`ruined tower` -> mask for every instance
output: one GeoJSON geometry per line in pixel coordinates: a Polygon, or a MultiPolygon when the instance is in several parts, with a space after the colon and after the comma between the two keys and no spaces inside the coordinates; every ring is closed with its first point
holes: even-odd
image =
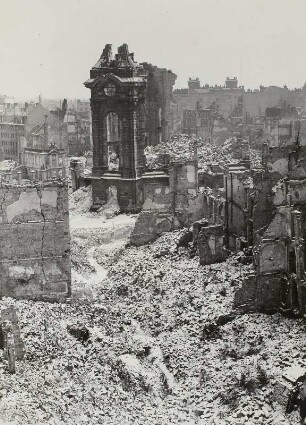
{"type": "Polygon", "coordinates": [[[169,70],[159,68],[147,63],[139,64],[135,62],[133,53],[129,53],[128,46],[124,44],[118,48],[118,53],[113,57],[111,44],[106,45],[99,60],[92,68],[90,72],[90,79],[85,82],[85,86],[91,90],[92,127],[93,143],[93,176],[92,180],[93,196],[93,210],[98,209],[106,200],[107,189],[111,186],[116,186],[120,208],[122,212],[138,211],[142,209],[143,199],[143,184],[142,180],[145,164],[144,148],[148,145],[155,145],[168,138],[171,130],[171,112],[170,103],[176,75],[169,70]]]}
{"type": "Polygon", "coordinates": [[[117,187],[119,205],[122,211],[136,211],[141,209],[143,201],[141,181],[142,171],[145,164],[144,152],[145,144],[145,106],[146,74],[143,68],[134,61],[134,55],[128,51],[128,46],[124,44],[118,48],[118,52],[113,58],[111,45],[107,44],[104,49],[99,60],[90,71],[90,79],[85,82],[85,86],[91,89],[92,126],[93,140],[93,176],[92,180],[93,194],[93,208],[98,207],[106,201],[106,195],[108,187],[113,186],[117,187]]]}

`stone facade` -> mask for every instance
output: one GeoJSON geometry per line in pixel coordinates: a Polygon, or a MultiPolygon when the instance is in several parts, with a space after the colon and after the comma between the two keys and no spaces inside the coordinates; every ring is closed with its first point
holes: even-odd
{"type": "Polygon", "coordinates": [[[0,189],[1,202],[0,223],[1,256],[0,267],[0,296],[11,296],[17,298],[22,298],[46,300],[63,300],[70,295],[71,285],[70,252],[69,218],[68,205],[68,187],[65,181],[54,181],[24,186],[1,183],[0,189]]]}
{"type": "Polygon", "coordinates": [[[111,45],[106,45],[98,62],[90,71],[90,78],[84,85],[91,89],[92,130],[93,140],[93,206],[97,208],[106,202],[106,194],[109,186],[117,186],[119,204],[122,211],[140,211],[143,203],[143,189],[142,176],[145,165],[144,149],[147,144],[157,144],[163,137],[167,137],[169,132],[170,96],[175,79],[175,75],[166,70],[161,70],[148,64],[140,65],[134,61],[134,54],[129,53],[128,46],[124,44],[118,48],[118,52],[113,59],[111,45]]]}

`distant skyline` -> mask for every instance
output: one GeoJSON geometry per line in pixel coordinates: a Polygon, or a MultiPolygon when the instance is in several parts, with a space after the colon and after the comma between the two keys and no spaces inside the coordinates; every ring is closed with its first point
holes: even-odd
{"type": "Polygon", "coordinates": [[[82,85],[89,77],[89,71],[99,58],[105,44],[111,43],[115,52],[120,44],[127,43],[137,62],[149,62],[157,66],[170,69],[177,74],[176,88],[186,87],[188,78],[198,77],[202,84],[223,85],[227,76],[238,76],[239,84],[251,89],[272,85],[294,88],[303,86],[306,81],[306,0],[117,0],[113,2],[106,0],[11,0],[1,5],[0,44],[0,93],[20,99],[37,99],[41,92],[44,98],[90,98],[90,91],[82,85]]]}

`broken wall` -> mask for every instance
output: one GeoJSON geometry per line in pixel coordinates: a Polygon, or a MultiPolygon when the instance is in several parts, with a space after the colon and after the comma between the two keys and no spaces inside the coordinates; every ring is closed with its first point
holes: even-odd
{"type": "Polygon", "coordinates": [[[169,176],[162,172],[153,172],[146,175],[146,173],[143,177],[143,190],[144,196],[143,211],[153,211],[166,212],[170,213],[172,206],[172,194],[170,189],[169,180],[169,176]]]}
{"type": "Polygon", "coordinates": [[[252,224],[251,220],[252,214],[252,207],[251,194],[253,187],[253,183],[250,171],[245,169],[239,169],[237,166],[237,170],[230,170],[225,179],[225,190],[226,194],[225,213],[225,222],[226,244],[230,250],[236,250],[238,240],[242,239],[248,242],[248,244],[252,244],[252,224]]]}
{"type": "Polygon", "coordinates": [[[208,187],[214,189],[222,188],[224,185],[224,171],[220,172],[212,172],[210,169],[206,171],[202,170],[201,169],[198,173],[198,182],[199,186],[206,187],[208,187]]]}
{"type": "Polygon", "coordinates": [[[305,257],[306,221],[306,173],[305,164],[306,154],[304,146],[300,146],[298,142],[290,146],[266,149],[264,157],[264,169],[254,174],[254,207],[253,211],[254,241],[253,253],[255,273],[255,278],[246,279],[241,288],[237,290],[235,305],[244,304],[255,309],[265,310],[273,308],[280,309],[298,310],[302,316],[306,310],[305,257]]]}
{"type": "Polygon", "coordinates": [[[225,200],[220,194],[216,194],[209,188],[203,188],[203,196],[204,200],[203,207],[203,218],[207,219],[208,223],[213,224],[224,224],[225,215],[225,200]]]}
{"type": "Polygon", "coordinates": [[[279,309],[284,299],[283,295],[284,291],[284,286],[287,285],[287,279],[281,274],[275,274],[260,276],[255,274],[251,274],[245,278],[235,293],[234,307],[245,312],[250,312],[261,311],[265,312],[270,311],[274,311],[279,309]]]}
{"type": "Polygon", "coordinates": [[[149,172],[144,174],[143,179],[143,194],[144,202],[142,211],[139,215],[133,232],[130,239],[131,244],[139,245],[147,243],[154,240],[157,236],[166,231],[170,231],[180,227],[189,226],[194,222],[203,218],[204,200],[204,195],[198,190],[197,167],[196,161],[188,161],[184,163],[172,163],[170,167],[169,174],[158,172],[149,172]],[[164,221],[166,216],[169,224],[164,221]],[[161,218],[163,225],[159,224],[161,218]]]}
{"type": "Polygon", "coordinates": [[[168,139],[173,128],[173,123],[171,107],[171,103],[173,96],[173,89],[177,76],[170,70],[157,67],[147,63],[142,63],[142,65],[147,74],[146,97],[146,114],[145,125],[147,136],[147,144],[155,146],[162,141],[168,140],[168,139]]]}
{"type": "Polygon", "coordinates": [[[182,226],[189,226],[195,221],[199,220],[203,217],[204,197],[198,189],[198,172],[197,161],[191,161],[193,160],[182,163],[173,163],[170,169],[169,178],[170,188],[172,195],[172,210],[177,218],[178,218],[182,226]]]}
{"type": "Polygon", "coordinates": [[[70,295],[71,287],[70,252],[69,218],[68,201],[68,187],[66,182],[47,182],[25,186],[0,185],[1,204],[0,219],[0,295],[21,298],[52,300],[62,300],[70,295]]]}
{"type": "Polygon", "coordinates": [[[153,241],[165,232],[173,231],[177,229],[181,226],[178,221],[172,214],[156,211],[142,211],[139,215],[135,224],[135,226],[130,237],[129,242],[131,245],[140,246],[147,244],[153,241]]]}

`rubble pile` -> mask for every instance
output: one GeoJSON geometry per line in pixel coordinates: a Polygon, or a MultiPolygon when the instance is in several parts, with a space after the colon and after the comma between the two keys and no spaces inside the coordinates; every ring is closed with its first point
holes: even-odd
{"type": "MultiPolygon", "coordinates": [[[[162,156],[166,154],[170,156],[170,160],[177,161],[184,161],[194,159],[194,147],[197,146],[197,151],[198,165],[200,169],[207,169],[207,164],[212,163],[217,163],[221,164],[234,163],[239,161],[234,154],[237,146],[237,138],[232,138],[225,141],[222,147],[205,142],[202,138],[198,137],[181,134],[181,135],[172,135],[169,140],[154,147],[149,145],[145,151],[147,169],[155,169],[162,168],[162,156]],[[231,140],[235,140],[236,143],[230,143],[231,140]]],[[[260,153],[254,149],[250,149],[250,153],[252,165],[257,167],[260,163],[260,153]]]]}
{"type": "Polygon", "coordinates": [[[238,256],[229,258],[225,263],[201,266],[197,257],[192,258],[189,244],[185,243],[186,229],[163,235],[152,244],[142,247],[123,247],[119,240],[110,240],[108,246],[113,255],[106,256],[106,252],[97,251],[89,233],[87,239],[76,237],[73,242],[75,251],[92,265],[92,269],[76,269],[77,257],[73,263],[73,290],[80,290],[77,281],[86,272],[86,283],[95,278],[100,282],[95,287],[96,295],[87,302],[85,286],[83,299],[72,296],[71,303],[60,304],[4,299],[0,301],[1,308],[12,304],[17,308],[22,336],[26,346],[26,360],[17,362],[17,375],[10,375],[2,363],[2,376],[0,380],[0,402],[1,416],[7,423],[74,424],[77,417],[77,424],[204,424],[299,424],[297,410],[286,416],[283,408],[274,401],[273,395],[275,382],[287,366],[306,359],[305,336],[305,324],[276,314],[269,316],[258,314],[241,315],[240,311],[233,311],[232,304],[235,288],[247,273],[252,271],[252,265],[240,263],[238,256]],[[107,268],[107,275],[97,274],[99,264],[107,268]]]}
{"type": "Polygon", "coordinates": [[[86,187],[81,187],[77,190],[69,194],[69,210],[71,215],[85,214],[88,217],[97,217],[98,215],[103,216],[107,219],[113,217],[119,213],[120,208],[118,204],[117,195],[117,191],[116,187],[110,186],[107,192],[107,201],[98,211],[93,214],[89,212],[92,205],[92,186],[90,185],[86,187]]]}
{"type": "Polygon", "coordinates": [[[120,208],[118,203],[117,192],[117,188],[114,186],[110,186],[107,191],[107,200],[106,204],[101,207],[98,211],[99,213],[103,213],[107,219],[111,218],[118,214],[119,214],[120,208]]]}
{"type": "Polygon", "coordinates": [[[164,155],[166,154],[170,155],[170,159],[174,161],[185,161],[194,159],[194,147],[197,146],[199,168],[205,168],[207,163],[216,162],[222,162],[227,161],[232,163],[233,159],[229,153],[226,157],[223,156],[222,149],[218,146],[203,141],[203,139],[199,137],[180,134],[182,135],[174,135],[166,142],[162,142],[158,145],[154,147],[152,146],[147,147],[145,151],[147,166],[150,169],[156,169],[161,167],[160,159],[160,155],[164,155]]]}
{"type": "Polygon", "coordinates": [[[94,268],[90,264],[87,257],[87,253],[91,246],[91,245],[87,238],[82,237],[78,237],[73,234],[71,236],[71,261],[74,271],[84,274],[94,272],[94,268]]]}
{"type": "Polygon", "coordinates": [[[94,253],[94,257],[98,263],[104,267],[109,267],[110,265],[115,263],[118,258],[122,255],[128,241],[127,237],[126,239],[118,240],[114,240],[108,243],[104,243],[100,245],[96,248],[94,253]]]}
{"type": "Polygon", "coordinates": [[[92,189],[91,185],[86,187],[82,187],[77,190],[69,195],[69,211],[72,215],[75,214],[85,213],[88,212],[92,204],[92,189]]]}
{"type": "Polygon", "coordinates": [[[260,151],[260,150],[252,148],[251,148],[249,152],[250,152],[250,158],[252,165],[253,168],[257,169],[262,167],[262,155],[260,151]]]}
{"type": "MultiPolygon", "coordinates": [[[[302,359],[306,352],[303,347],[303,329],[295,322],[280,316],[244,315],[232,311],[232,297],[236,286],[245,274],[252,270],[252,265],[242,265],[233,257],[225,263],[202,267],[198,267],[198,258],[190,259],[188,249],[180,245],[182,230],[164,235],[151,245],[140,248],[129,248],[108,262],[108,274],[101,291],[101,297],[111,308],[113,318],[112,335],[122,335],[120,356],[128,353],[133,364],[148,372],[147,359],[149,350],[157,346],[161,349],[167,368],[176,380],[171,392],[165,397],[159,407],[161,423],[190,423],[198,417],[199,423],[221,423],[226,417],[226,423],[248,423],[251,419],[256,423],[289,423],[281,409],[273,403],[273,385],[288,363],[284,361],[293,347],[302,359]],[[141,338],[133,336],[129,330],[135,320],[141,328],[141,338]],[[288,347],[288,340],[280,344],[282,334],[292,334],[288,347]]],[[[152,397],[152,391],[141,389],[144,375],[135,387],[138,396],[152,397]]],[[[147,424],[157,420],[155,415],[148,416],[147,424]]],[[[298,413],[294,412],[289,419],[294,421],[298,413]]],[[[120,385],[126,385],[126,378],[120,385]]]]}
{"type": "Polygon", "coordinates": [[[0,162],[0,171],[11,171],[15,169],[18,165],[18,163],[16,161],[12,160],[5,160],[0,162]]]}

